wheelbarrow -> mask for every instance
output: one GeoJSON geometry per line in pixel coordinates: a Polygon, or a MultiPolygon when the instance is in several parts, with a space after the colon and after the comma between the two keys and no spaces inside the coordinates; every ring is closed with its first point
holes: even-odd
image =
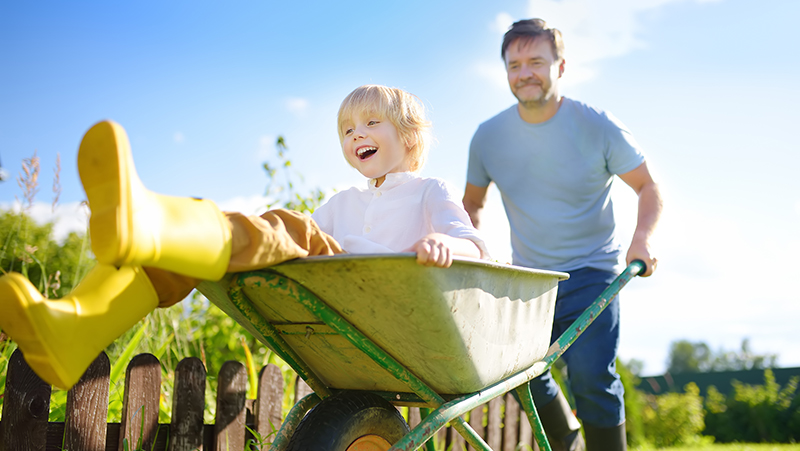
{"type": "Polygon", "coordinates": [[[593,321],[631,278],[645,270],[642,261],[634,261],[550,347],[550,342],[558,282],[569,277],[567,273],[532,269],[458,257],[450,268],[427,267],[417,264],[414,254],[346,255],[295,259],[263,270],[226,275],[220,282],[203,282],[197,289],[283,359],[315,391],[294,404],[274,438],[270,451],[331,449],[340,451],[433,449],[431,437],[449,422],[475,450],[492,450],[460,415],[515,389],[541,450],[550,450],[527,382],[545,372],[593,321]],[[394,406],[420,406],[427,415],[411,431],[394,406]]]}

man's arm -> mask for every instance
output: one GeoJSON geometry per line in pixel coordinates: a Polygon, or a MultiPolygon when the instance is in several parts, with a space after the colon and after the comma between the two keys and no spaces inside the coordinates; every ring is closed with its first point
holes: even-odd
{"type": "Polygon", "coordinates": [[[467,183],[465,189],[464,196],[462,201],[463,205],[471,220],[473,225],[476,229],[480,229],[480,217],[487,199],[488,187],[480,187],[467,183]]]}
{"type": "Polygon", "coordinates": [[[631,244],[627,253],[626,260],[628,264],[637,259],[644,261],[647,267],[643,276],[647,277],[653,273],[657,265],[657,259],[652,256],[649,244],[649,240],[654,232],[662,210],[662,199],[659,192],[658,186],[653,179],[647,167],[646,163],[642,163],[638,168],[618,176],[638,194],[638,206],[637,223],[631,244]]]}

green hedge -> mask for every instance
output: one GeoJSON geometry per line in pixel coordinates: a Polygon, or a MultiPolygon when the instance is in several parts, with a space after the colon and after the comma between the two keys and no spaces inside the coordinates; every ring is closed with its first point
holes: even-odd
{"type": "Polygon", "coordinates": [[[638,382],[622,365],[620,373],[626,388],[625,400],[626,408],[628,442],[631,447],[654,446],[659,448],[713,441],[719,443],[795,443],[800,441],[800,398],[797,394],[798,377],[793,378],[783,388],[775,380],[774,373],[768,369],[764,371],[764,385],[752,385],[734,381],[732,392],[727,396],[711,385],[704,399],[695,383],[685,385],[683,393],[669,393],[661,395],[650,395],[630,387],[638,382]]]}
{"type": "Polygon", "coordinates": [[[773,372],[767,368],[764,373],[764,385],[743,384],[737,381],[733,382],[734,392],[725,398],[715,387],[710,387],[705,401],[706,417],[706,427],[704,434],[713,436],[717,442],[764,442],[791,443],[800,441],[800,397],[796,396],[798,378],[793,378],[783,389],[776,383],[773,372]]]}

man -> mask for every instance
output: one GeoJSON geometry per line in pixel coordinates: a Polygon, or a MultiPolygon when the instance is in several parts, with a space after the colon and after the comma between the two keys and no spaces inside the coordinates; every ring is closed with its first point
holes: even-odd
{"type": "MultiPolygon", "coordinates": [[[[639,197],[637,226],[625,258],[627,262],[639,259],[646,263],[645,276],[652,275],[658,261],[650,254],[649,241],[661,212],[661,197],[638,145],[624,125],[609,114],[559,94],[559,81],[565,70],[564,47],[560,32],[547,26],[542,19],[515,22],[505,35],[501,54],[505,63],[509,85],[518,103],[480,125],[471,142],[467,182],[463,202],[475,226],[479,227],[489,185],[495,182],[501,194],[510,225],[514,265],[569,272],[571,278],[559,284],[552,338],[557,338],[610,283],[621,270],[621,246],[615,241],[615,227],[610,190],[615,175],[632,188],[639,197]]],[[[588,450],[626,450],[623,388],[615,369],[619,335],[619,300],[615,299],[563,356],[568,369],[570,386],[575,398],[578,417],[582,419],[588,450]]],[[[584,449],[580,426],[549,371],[531,382],[531,388],[553,449],[584,449]]]]}

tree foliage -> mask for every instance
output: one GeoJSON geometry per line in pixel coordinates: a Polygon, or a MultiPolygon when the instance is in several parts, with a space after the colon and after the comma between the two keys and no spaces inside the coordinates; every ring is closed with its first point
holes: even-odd
{"type": "Polygon", "coordinates": [[[738,351],[728,351],[721,349],[717,352],[713,352],[705,342],[691,342],[687,340],[681,340],[671,343],[669,354],[667,371],[672,374],[696,372],[727,371],[733,371],[770,368],[775,366],[778,358],[777,354],[755,354],[750,348],[749,339],[744,338],[738,351]]]}
{"type": "Polygon", "coordinates": [[[709,388],[705,402],[707,427],[704,434],[713,435],[718,442],[777,442],[788,443],[800,440],[800,397],[796,396],[798,378],[792,378],[784,388],[775,381],[774,373],[768,369],[764,371],[764,385],[748,385],[734,380],[734,392],[726,398],[713,386],[709,388]]]}
{"type": "Polygon", "coordinates": [[[71,232],[62,243],[56,242],[52,237],[53,224],[39,225],[23,212],[3,211],[0,215],[0,273],[17,272],[25,276],[47,297],[58,297],[70,292],[94,264],[89,252],[89,247],[86,234],[71,232]]]}

